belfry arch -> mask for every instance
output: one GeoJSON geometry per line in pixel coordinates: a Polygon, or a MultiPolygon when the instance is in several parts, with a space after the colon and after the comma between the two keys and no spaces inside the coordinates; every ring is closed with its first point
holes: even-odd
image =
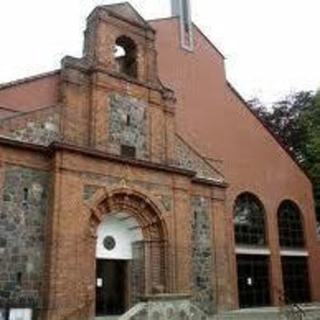
{"type": "Polygon", "coordinates": [[[90,220],[91,232],[95,239],[96,284],[96,315],[104,315],[121,314],[134,305],[141,296],[159,292],[164,292],[168,290],[167,239],[167,230],[165,222],[161,216],[161,212],[152,200],[141,193],[127,188],[109,191],[105,190],[98,192],[94,197],[90,212],[91,212],[90,220]]]}

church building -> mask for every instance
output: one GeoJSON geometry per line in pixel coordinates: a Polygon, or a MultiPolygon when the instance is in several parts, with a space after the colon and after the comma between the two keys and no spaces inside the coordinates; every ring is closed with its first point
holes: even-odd
{"type": "Polygon", "coordinates": [[[172,17],[147,21],[128,3],[123,3],[96,7],[87,18],[82,58],[65,56],[58,70],[0,85],[0,320],[85,320],[115,316],[125,319],[209,319],[235,310],[312,303],[320,300],[320,243],[317,237],[312,186],[309,178],[287,149],[250,110],[243,99],[226,79],[224,56],[191,20],[189,0],[172,0],[172,17]]]}

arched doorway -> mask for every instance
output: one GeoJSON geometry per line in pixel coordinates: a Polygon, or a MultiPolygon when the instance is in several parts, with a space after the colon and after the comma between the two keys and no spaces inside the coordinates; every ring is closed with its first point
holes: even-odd
{"type": "Polygon", "coordinates": [[[137,221],[134,216],[129,213],[119,212],[112,215],[107,215],[100,224],[97,231],[96,260],[96,273],[97,277],[96,290],[96,315],[102,315],[121,314],[125,312],[129,303],[130,281],[130,269],[133,256],[133,250],[132,248],[134,244],[143,241],[143,235],[137,221]]]}
{"type": "Polygon", "coordinates": [[[161,291],[166,291],[167,284],[166,251],[167,236],[165,224],[161,217],[161,213],[151,200],[139,193],[124,188],[101,196],[92,211],[92,219],[96,228],[96,250],[95,254],[96,262],[96,315],[100,316],[122,314],[136,303],[141,296],[161,291]]]}

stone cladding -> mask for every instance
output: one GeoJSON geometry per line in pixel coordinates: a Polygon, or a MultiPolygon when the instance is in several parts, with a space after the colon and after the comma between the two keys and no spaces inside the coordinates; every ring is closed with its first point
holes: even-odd
{"type": "Polygon", "coordinates": [[[46,108],[17,115],[0,120],[0,135],[14,139],[19,141],[37,144],[42,145],[49,145],[51,142],[59,140],[59,123],[60,119],[59,108],[55,107],[46,108]]]}
{"type": "Polygon", "coordinates": [[[4,184],[0,201],[0,284],[0,303],[4,303],[21,306],[37,306],[40,302],[40,284],[43,265],[44,227],[47,209],[48,187],[49,178],[46,172],[28,168],[7,165],[5,173],[4,184]]]}
{"type": "Polygon", "coordinates": [[[121,145],[130,146],[136,148],[136,158],[146,160],[149,158],[148,149],[148,122],[146,104],[132,97],[126,96],[121,96],[117,94],[113,94],[110,98],[110,105],[111,113],[109,125],[109,140],[112,153],[120,155],[120,149],[121,145]]]}
{"type": "Polygon", "coordinates": [[[175,163],[178,167],[196,172],[198,178],[202,178],[204,179],[221,181],[223,180],[221,174],[214,169],[208,161],[207,161],[190,146],[180,137],[176,134],[175,145],[175,163]]]}
{"type": "Polygon", "coordinates": [[[213,280],[213,265],[211,225],[211,220],[209,216],[209,200],[202,197],[194,196],[191,201],[192,203],[193,216],[192,227],[192,256],[193,278],[193,288],[194,302],[197,306],[208,314],[212,314],[214,310],[214,298],[212,282],[213,280]]]}

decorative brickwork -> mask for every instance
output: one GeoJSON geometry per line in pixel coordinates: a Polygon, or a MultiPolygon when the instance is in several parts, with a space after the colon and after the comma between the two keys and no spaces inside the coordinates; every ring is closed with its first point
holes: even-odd
{"type": "Polygon", "coordinates": [[[59,111],[60,109],[56,107],[50,107],[39,110],[13,116],[13,117],[2,119],[0,122],[0,134],[13,139],[20,141],[37,144],[44,145],[48,145],[54,141],[58,141],[60,136],[59,131],[60,130],[59,126],[60,116],[59,111]]]}
{"type": "Polygon", "coordinates": [[[29,306],[36,306],[40,301],[39,293],[43,261],[44,231],[44,222],[47,210],[48,184],[48,175],[46,172],[15,166],[6,166],[4,185],[0,201],[0,303],[8,303],[12,305],[29,306]]]}
{"type": "Polygon", "coordinates": [[[211,228],[211,220],[209,216],[209,200],[202,197],[192,197],[193,223],[192,222],[193,235],[192,233],[193,241],[193,246],[192,250],[193,256],[193,297],[195,304],[207,313],[212,314],[214,311],[214,302],[213,285],[212,287],[214,270],[213,269],[212,243],[211,228]]]}
{"type": "Polygon", "coordinates": [[[146,106],[144,103],[134,98],[127,96],[121,96],[117,94],[113,94],[110,99],[110,113],[111,113],[109,125],[109,133],[110,151],[116,154],[120,154],[121,146],[123,145],[133,147],[136,149],[136,157],[139,159],[143,159],[147,160],[149,158],[148,149],[148,120],[146,106]]]}

